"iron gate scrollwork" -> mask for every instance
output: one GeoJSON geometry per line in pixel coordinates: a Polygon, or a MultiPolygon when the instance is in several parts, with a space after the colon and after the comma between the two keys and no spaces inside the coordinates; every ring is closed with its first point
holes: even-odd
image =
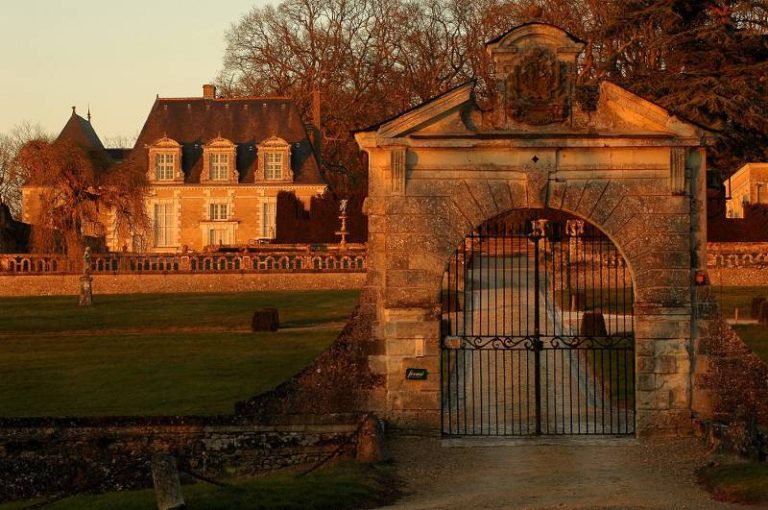
{"type": "Polygon", "coordinates": [[[485,223],[468,237],[452,257],[443,280],[442,305],[442,430],[445,435],[634,434],[635,428],[633,297],[631,277],[623,258],[611,241],[594,226],[562,213],[522,210],[512,212],[485,223]]]}

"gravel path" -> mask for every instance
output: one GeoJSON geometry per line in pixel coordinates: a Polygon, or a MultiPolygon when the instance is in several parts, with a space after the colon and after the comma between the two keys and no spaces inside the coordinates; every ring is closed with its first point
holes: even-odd
{"type": "Polygon", "coordinates": [[[586,438],[497,440],[487,439],[441,440],[434,438],[397,438],[390,442],[389,448],[395,462],[398,475],[404,482],[406,495],[392,508],[407,510],[438,509],[742,509],[746,507],[715,502],[695,481],[694,469],[706,464],[708,458],[694,439],[642,441],[631,439],[592,439],[586,438]]]}

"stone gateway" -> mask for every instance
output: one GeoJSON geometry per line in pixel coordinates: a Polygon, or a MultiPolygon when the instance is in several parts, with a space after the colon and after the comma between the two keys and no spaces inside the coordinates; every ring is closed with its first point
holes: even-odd
{"type": "MultiPolygon", "coordinates": [[[[512,387],[500,377],[539,377],[538,399],[531,396],[533,424],[546,403],[555,359],[564,389],[556,405],[570,405],[563,395],[597,373],[611,373],[584,394],[604,393],[618,372],[627,380],[620,388],[627,397],[605,401],[623,411],[619,428],[590,429],[594,433],[664,434],[689,432],[694,404],[692,381],[695,366],[694,341],[697,336],[697,275],[706,268],[705,212],[706,131],[612,83],[584,86],[577,82],[577,59],[585,44],[559,28],[534,21],[517,27],[487,44],[495,66],[494,107],[482,110],[474,100],[472,83],[462,85],[395,118],[356,134],[356,140],[369,157],[369,194],[365,208],[369,218],[369,271],[365,297],[374,321],[374,346],[368,356],[369,367],[384,383],[370,393],[369,408],[399,426],[455,433],[454,425],[473,412],[481,417],[474,424],[485,434],[504,434],[521,422],[500,403],[503,396],[514,401],[512,387]],[[587,294],[556,286],[546,264],[556,259],[567,275],[572,269],[570,241],[584,232],[585,225],[613,255],[594,258],[598,274],[620,265],[626,273],[620,283],[631,295],[620,303],[629,307],[627,328],[611,329],[617,296],[607,290],[601,303],[593,297],[605,284],[585,284],[587,294]],[[487,364],[490,357],[514,359],[516,347],[530,357],[556,340],[578,350],[564,355],[585,360],[577,370],[563,363],[562,353],[543,354],[531,373],[527,362],[487,364]],[[596,358],[577,349],[618,335],[628,341],[629,358],[622,368],[596,358]],[[535,327],[506,326],[501,318],[509,299],[541,322],[535,327]],[[584,333],[577,321],[589,310],[604,311],[599,333],[584,333]],[[496,321],[493,330],[470,330],[481,308],[496,321]],[[546,322],[574,312],[576,321],[545,335],[546,322]],[[533,251],[539,237],[544,248],[558,250],[552,259],[533,251]],[[471,386],[483,376],[490,395],[477,395],[471,386]],[[538,278],[538,285],[519,292],[520,280],[538,278]],[[501,223],[504,234],[487,235],[486,225],[501,223]],[[426,380],[405,377],[412,369],[425,369],[426,380]],[[444,380],[461,368],[466,371],[453,386],[444,380]],[[510,217],[517,217],[521,230],[509,231],[510,217]],[[482,370],[470,356],[486,359],[482,370]],[[496,284],[507,276],[518,283],[496,284]]],[[[546,433],[547,420],[539,420],[539,431],[531,425],[514,431],[546,433]]],[[[551,433],[581,433],[570,426],[551,433]]]]}

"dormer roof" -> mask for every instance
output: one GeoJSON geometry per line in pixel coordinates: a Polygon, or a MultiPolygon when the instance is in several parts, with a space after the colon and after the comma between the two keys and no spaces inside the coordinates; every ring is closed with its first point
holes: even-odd
{"type": "Polygon", "coordinates": [[[194,98],[158,98],[154,103],[130,157],[145,172],[148,164],[146,148],[165,136],[181,144],[182,155],[181,168],[184,174],[184,182],[191,183],[199,182],[203,167],[203,151],[205,146],[217,140],[224,139],[236,145],[236,165],[241,183],[253,183],[258,164],[257,159],[258,145],[275,136],[285,140],[291,147],[291,167],[294,173],[296,184],[308,184],[325,185],[314,150],[303,121],[295,104],[289,98],[258,97],[226,98],[198,97],[194,98]]]}

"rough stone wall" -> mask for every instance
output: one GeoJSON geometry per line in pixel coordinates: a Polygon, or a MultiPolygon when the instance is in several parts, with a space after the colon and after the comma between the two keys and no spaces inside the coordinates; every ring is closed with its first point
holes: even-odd
{"type": "MultiPolygon", "coordinates": [[[[93,275],[93,291],[96,297],[100,294],[158,293],[227,292],[236,292],[272,290],[358,289],[364,286],[365,273],[277,273],[265,274],[227,273],[225,274],[153,274],[93,275]]],[[[15,296],[79,295],[79,275],[0,275],[0,296],[8,297],[15,296]]]]}
{"type": "Polygon", "coordinates": [[[768,455],[768,364],[750,350],[737,334],[722,318],[711,296],[704,296],[703,301],[708,301],[707,307],[701,310],[698,326],[699,334],[695,342],[696,361],[693,382],[692,408],[694,413],[695,431],[712,449],[736,453],[758,460],[765,460],[768,455]]]}
{"type": "Polygon", "coordinates": [[[757,268],[717,268],[708,270],[709,280],[712,285],[741,287],[746,286],[768,286],[768,268],[763,269],[757,268]]]}
{"type": "Polygon", "coordinates": [[[231,417],[86,418],[72,419],[54,418],[0,419],[0,502],[44,496],[59,496],[83,492],[99,492],[152,487],[150,464],[152,454],[167,453],[178,457],[180,469],[214,479],[221,476],[246,475],[293,466],[310,465],[337,454],[342,457],[354,456],[360,417],[349,415],[335,415],[322,417],[296,416],[269,423],[231,417]]]}
{"type": "Polygon", "coordinates": [[[747,422],[754,420],[763,427],[768,427],[768,365],[753,352],[749,348],[732,328],[719,317],[705,319],[701,321],[701,334],[696,343],[696,367],[694,377],[694,409],[699,417],[724,423],[747,422]]]}

